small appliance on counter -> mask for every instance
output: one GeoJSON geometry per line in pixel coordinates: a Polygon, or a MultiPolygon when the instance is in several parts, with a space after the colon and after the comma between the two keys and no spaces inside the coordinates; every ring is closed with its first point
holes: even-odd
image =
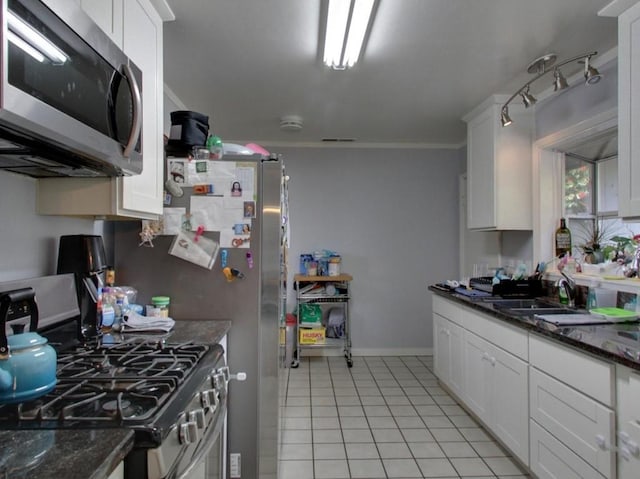
{"type": "Polygon", "coordinates": [[[524,279],[518,280],[506,279],[502,279],[497,283],[493,284],[493,277],[488,276],[484,277],[470,278],[469,283],[470,288],[489,293],[494,296],[500,296],[506,298],[531,298],[538,297],[543,295],[542,281],[539,279],[524,279]]]}
{"type": "Polygon", "coordinates": [[[79,322],[78,339],[83,340],[94,338],[98,335],[100,328],[100,320],[97,309],[98,295],[98,289],[104,285],[105,274],[107,267],[105,251],[102,237],[97,235],[67,235],[60,237],[57,267],[57,274],[73,273],[75,277],[78,303],[81,317],[79,322]]]}

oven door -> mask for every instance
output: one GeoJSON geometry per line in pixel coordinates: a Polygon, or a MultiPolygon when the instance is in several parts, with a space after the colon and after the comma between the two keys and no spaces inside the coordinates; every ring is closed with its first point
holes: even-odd
{"type": "MultiPolygon", "coordinates": [[[[159,447],[146,450],[146,474],[143,479],[225,479],[225,465],[226,429],[227,405],[226,382],[223,378],[215,389],[205,390],[197,394],[159,447]],[[215,398],[210,394],[215,391],[215,398]]],[[[125,477],[139,479],[142,474],[139,470],[131,468],[125,477]]],[[[225,378],[220,372],[214,377],[225,378]]]]}
{"type": "Polygon", "coordinates": [[[179,479],[225,479],[225,458],[224,453],[225,449],[226,429],[226,401],[219,404],[218,416],[210,425],[195,451],[189,460],[184,459],[178,466],[175,471],[175,475],[170,476],[179,479]],[[181,464],[185,462],[189,462],[186,464],[181,464]]]}

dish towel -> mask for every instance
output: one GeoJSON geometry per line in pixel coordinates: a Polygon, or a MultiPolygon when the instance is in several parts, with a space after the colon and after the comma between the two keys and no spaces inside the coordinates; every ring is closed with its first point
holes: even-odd
{"type": "Polygon", "coordinates": [[[124,318],[121,324],[121,329],[123,332],[154,331],[163,331],[167,332],[173,329],[175,322],[172,318],[156,317],[147,317],[131,311],[124,318]]]}

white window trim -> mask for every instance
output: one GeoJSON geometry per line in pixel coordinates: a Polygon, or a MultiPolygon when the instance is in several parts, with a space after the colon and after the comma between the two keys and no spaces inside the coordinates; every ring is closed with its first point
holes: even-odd
{"type": "MultiPolygon", "coordinates": [[[[564,154],[560,152],[565,144],[574,143],[615,127],[618,123],[617,108],[613,108],[565,129],[542,138],[535,141],[532,148],[533,213],[533,254],[534,262],[543,261],[550,261],[554,256],[552,238],[560,219],[559,211],[563,211],[562,181],[563,175],[561,158],[564,154]],[[559,212],[555,215],[548,215],[549,211],[559,212]]],[[[588,286],[592,284],[594,279],[603,287],[633,293],[640,293],[640,283],[623,280],[618,281],[601,279],[591,276],[577,274],[575,278],[578,284],[588,286]]],[[[554,265],[550,264],[550,271],[547,277],[552,280],[559,278],[554,265]]]]}

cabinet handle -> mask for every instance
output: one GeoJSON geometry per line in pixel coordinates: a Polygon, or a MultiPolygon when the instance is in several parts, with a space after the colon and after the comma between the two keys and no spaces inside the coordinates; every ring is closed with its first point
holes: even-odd
{"type": "Polygon", "coordinates": [[[482,360],[484,360],[489,361],[490,359],[490,358],[489,354],[485,352],[485,353],[482,354],[482,360]]]}
{"type": "Polygon", "coordinates": [[[495,366],[496,362],[496,361],[495,357],[490,357],[490,359],[489,359],[492,366],[495,366]]]}
{"type": "Polygon", "coordinates": [[[640,456],[640,446],[636,442],[632,440],[628,433],[621,431],[618,435],[620,446],[619,448],[613,447],[610,449],[617,451],[622,458],[626,460],[630,460],[632,455],[636,458],[640,456]]]}
{"type": "Polygon", "coordinates": [[[595,438],[597,446],[601,449],[604,450],[612,450],[612,451],[617,449],[615,446],[610,448],[608,447],[607,446],[606,440],[604,436],[600,434],[597,434],[595,438]]]}

